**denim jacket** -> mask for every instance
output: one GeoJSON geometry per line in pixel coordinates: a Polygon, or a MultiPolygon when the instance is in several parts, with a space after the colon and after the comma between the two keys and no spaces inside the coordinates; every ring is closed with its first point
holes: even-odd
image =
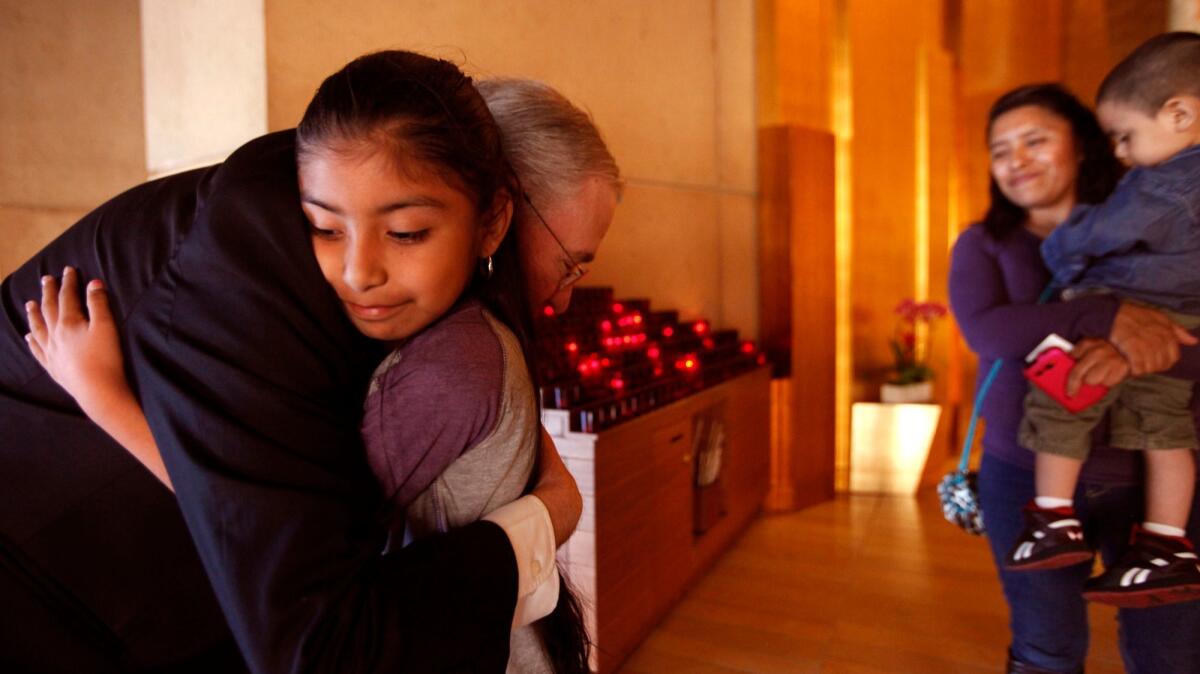
{"type": "Polygon", "coordinates": [[[1200,315],[1200,145],[1182,151],[1158,166],[1133,168],[1121,181],[1108,200],[1101,204],[1077,206],[1068,218],[1047,237],[1041,247],[1042,256],[1057,284],[1072,293],[1103,290],[1180,313],[1200,315]]]}

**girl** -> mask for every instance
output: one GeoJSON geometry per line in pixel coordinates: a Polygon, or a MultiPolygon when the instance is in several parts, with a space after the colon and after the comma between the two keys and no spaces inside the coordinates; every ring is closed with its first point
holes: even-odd
{"type": "MultiPolygon", "coordinates": [[[[315,260],[352,323],[361,333],[396,347],[375,372],[365,406],[362,429],[370,465],[393,505],[390,546],[471,522],[524,493],[534,469],[540,423],[528,366],[529,315],[513,237],[506,237],[517,187],[501,150],[498,130],[470,79],[449,63],[407,52],[391,51],[360,57],[326,80],[312,100],[296,133],[301,206],[311,226],[315,260]]],[[[45,283],[42,304],[30,303],[31,347],[35,356],[91,417],[168,485],[169,481],[142,411],[124,378],[116,337],[99,282],[89,284],[87,298],[91,323],[81,320],[74,273],[67,271],[60,291],[51,278],[45,283]]],[[[517,629],[512,635],[509,672],[587,671],[585,643],[573,600],[564,592],[555,613],[532,628],[517,629]]]]}

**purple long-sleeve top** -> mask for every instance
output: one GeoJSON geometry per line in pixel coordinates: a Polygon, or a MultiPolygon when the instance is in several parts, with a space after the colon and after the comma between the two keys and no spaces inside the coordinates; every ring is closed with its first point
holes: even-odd
{"type": "MultiPolygon", "coordinates": [[[[967,343],[980,359],[976,382],[977,389],[997,359],[1005,361],[979,412],[985,421],[984,452],[1007,462],[1032,469],[1034,453],[1018,445],[1017,434],[1028,384],[1021,373],[1024,357],[1047,335],[1054,332],[1072,341],[1085,337],[1108,338],[1119,303],[1113,295],[1092,295],[1061,303],[1037,304],[1038,298],[1051,279],[1039,253],[1041,239],[1023,228],[1000,241],[993,239],[979,223],[960,234],[952,253],[949,280],[949,294],[952,310],[967,343]]],[[[1140,482],[1140,453],[1106,447],[1107,424],[1102,424],[1096,431],[1092,452],[1080,477],[1085,483],[1127,484],[1140,482]]],[[[1200,372],[1200,349],[1184,348],[1184,356],[1170,374],[1195,380],[1200,372]]]]}

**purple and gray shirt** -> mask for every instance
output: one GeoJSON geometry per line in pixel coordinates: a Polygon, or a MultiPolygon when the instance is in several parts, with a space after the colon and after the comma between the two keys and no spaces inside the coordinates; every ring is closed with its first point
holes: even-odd
{"type": "MultiPolygon", "coordinates": [[[[394,350],[376,369],[365,404],[362,431],[369,463],[385,493],[397,509],[392,540],[398,544],[471,523],[522,495],[532,473],[542,429],[530,377],[517,338],[476,301],[467,300],[394,350]]],[[[509,672],[551,672],[542,643],[531,625],[514,630],[510,644],[509,672]]]]}

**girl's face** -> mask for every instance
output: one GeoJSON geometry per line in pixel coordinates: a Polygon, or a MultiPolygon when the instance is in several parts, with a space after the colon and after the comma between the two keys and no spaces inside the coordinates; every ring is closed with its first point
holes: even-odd
{"type": "Polygon", "coordinates": [[[1026,210],[1069,208],[1074,205],[1076,184],[1080,159],[1069,121],[1040,106],[1028,105],[1008,110],[993,121],[989,137],[990,165],[992,175],[1002,193],[1016,205],[1026,210]]]}
{"type": "Polygon", "coordinates": [[[312,243],[317,260],[327,282],[334,288],[354,326],[368,337],[389,342],[410,337],[439,318],[457,301],[476,269],[479,258],[492,255],[503,238],[509,218],[503,213],[492,222],[483,224],[470,197],[441,178],[433,167],[413,162],[399,166],[387,152],[366,146],[348,152],[323,149],[308,155],[298,168],[302,207],[312,227],[312,243]]]}

